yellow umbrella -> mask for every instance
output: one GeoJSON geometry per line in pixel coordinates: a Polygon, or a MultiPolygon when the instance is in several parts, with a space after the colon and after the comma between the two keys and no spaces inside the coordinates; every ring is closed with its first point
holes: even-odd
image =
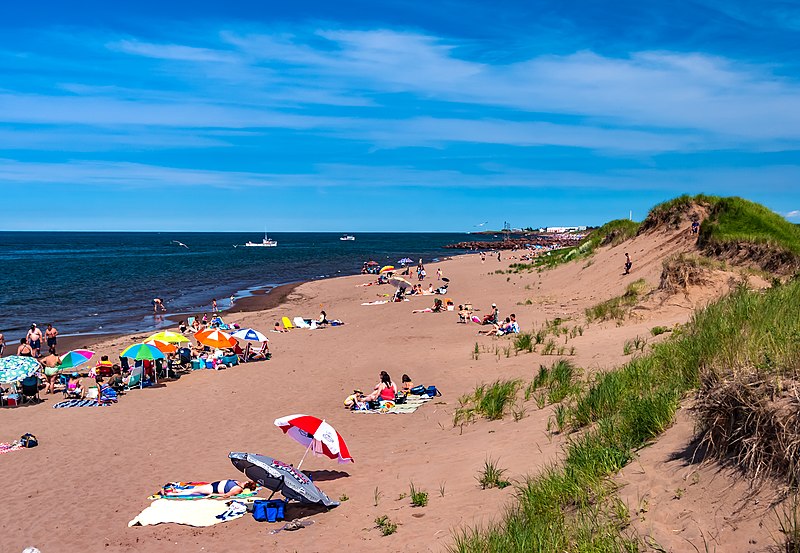
{"type": "Polygon", "coordinates": [[[393,271],[395,270],[395,267],[391,265],[386,265],[380,269],[380,273],[383,273],[393,271]]]}
{"type": "Polygon", "coordinates": [[[190,341],[186,337],[178,333],[170,331],[161,331],[149,337],[146,341],[154,340],[169,343],[184,343],[190,341]]]}

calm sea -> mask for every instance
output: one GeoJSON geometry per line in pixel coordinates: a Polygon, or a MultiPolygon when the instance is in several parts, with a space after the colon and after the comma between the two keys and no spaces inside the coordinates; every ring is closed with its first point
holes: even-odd
{"type": "Polygon", "coordinates": [[[0,328],[8,342],[23,335],[32,322],[42,325],[52,321],[62,334],[128,332],[148,330],[170,322],[153,319],[151,300],[155,297],[163,298],[170,314],[195,312],[209,309],[212,298],[217,298],[220,309],[229,307],[231,294],[241,298],[256,289],[294,282],[358,273],[365,260],[394,264],[403,257],[429,262],[459,250],[442,250],[443,245],[467,239],[464,234],[378,233],[358,233],[355,241],[340,241],[337,233],[278,233],[269,236],[280,243],[276,248],[233,248],[250,240],[257,242],[263,237],[258,233],[98,233],[0,232],[0,328]],[[182,247],[172,241],[184,242],[189,248],[182,247]]]}

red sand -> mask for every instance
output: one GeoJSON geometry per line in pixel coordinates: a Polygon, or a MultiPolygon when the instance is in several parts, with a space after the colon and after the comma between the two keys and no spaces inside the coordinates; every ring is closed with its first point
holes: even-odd
{"type": "MultiPolygon", "coordinates": [[[[19,551],[32,544],[46,553],[61,551],[325,551],[383,547],[413,551],[442,551],[451,543],[454,532],[486,523],[500,515],[503,504],[513,501],[513,488],[481,491],[475,479],[487,456],[495,459],[518,482],[560,456],[564,438],[546,433],[551,407],[539,410],[531,400],[521,421],[480,421],[462,428],[452,426],[458,398],[482,382],[508,377],[532,378],[540,363],[550,364],[558,357],[503,352],[509,340],[477,336],[478,325],[458,325],[456,313],[412,314],[411,310],[433,305],[433,296],[414,297],[408,302],[363,307],[361,303],[392,292],[387,286],[357,286],[375,277],[356,276],[305,283],[287,293],[283,303],[262,311],[230,314],[227,319],[266,331],[283,315],[316,317],[321,308],[346,326],[270,335],[273,360],[218,371],[198,371],[162,386],[130,392],[116,406],[99,409],[52,410],[53,396],[43,404],[0,411],[3,422],[0,440],[10,441],[29,431],[39,437],[40,447],[0,456],[6,492],[0,506],[2,551],[19,551]],[[340,466],[326,458],[307,458],[303,466],[331,498],[348,497],[337,509],[309,514],[316,524],[299,531],[269,535],[277,525],[256,522],[249,516],[205,529],[168,525],[128,528],[126,524],[148,505],[147,496],[170,480],[209,480],[240,477],[227,458],[228,451],[258,452],[296,463],[304,450],[272,425],[275,417],[304,412],[326,418],[344,437],[357,463],[340,466]],[[371,389],[384,369],[398,382],[405,372],[418,384],[436,384],[444,395],[408,415],[366,415],[347,412],[341,402],[354,388],[371,389]],[[428,507],[413,508],[407,495],[410,483],[430,493],[428,507]],[[382,538],[373,521],[383,514],[399,524],[397,534],[382,538]],[[471,357],[476,341],[483,351],[477,360],[471,357]]],[[[575,363],[589,371],[616,366],[627,359],[622,353],[624,341],[638,335],[649,337],[650,327],[685,322],[697,302],[688,296],[678,301],[649,305],[621,327],[613,323],[585,325],[584,308],[622,293],[629,282],[640,277],[656,287],[664,256],[691,248],[686,234],[655,233],[597,253],[590,263],[582,261],[542,273],[494,274],[495,269],[509,267],[508,252],[501,263],[490,256],[483,265],[477,256],[462,256],[441,264],[456,304],[468,301],[485,311],[496,301],[503,316],[515,311],[524,330],[557,316],[585,326],[584,334],[570,341],[575,363]],[[633,255],[633,275],[622,276],[623,251],[633,255]]],[[[736,501],[674,501],[663,494],[674,485],[674,474],[654,479],[670,453],[685,446],[690,436],[684,414],[665,439],[646,451],[619,476],[631,513],[644,494],[651,498],[640,528],[670,551],[690,551],[686,538],[703,550],[699,536],[713,534],[717,551],[743,551],[741,533],[717,531],[736,501]]],[[[118,354],[132,337],[111,337],[96,345],[98,353],[118,354]]],[[[746,535],[762,546],[768,542],[768,529],[748,524],[746,535]]],[[[311,513],[307,510],[289,507],[290,519],[311,513]]],[[[753,511],[754,518],[773,528],[763,511],[753,511]]],[[[713,491],[731,479],[722,473],[715,480],[713,491]]]]}

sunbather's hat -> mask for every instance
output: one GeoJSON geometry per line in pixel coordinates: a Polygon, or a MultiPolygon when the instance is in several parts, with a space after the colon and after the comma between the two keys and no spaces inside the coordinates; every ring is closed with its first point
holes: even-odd
{"type": "Polygon", "coordinates": [[[493,304],[490,306],[495,307],[496,307],[496,304],[495,303],[491,303],[493,304]]]}
{"type": "Polygon", "coordinates": [[[355,394],[363,394],[363,392],[362,391],[358,389],[354,389],[353,392],[355,394]]]}

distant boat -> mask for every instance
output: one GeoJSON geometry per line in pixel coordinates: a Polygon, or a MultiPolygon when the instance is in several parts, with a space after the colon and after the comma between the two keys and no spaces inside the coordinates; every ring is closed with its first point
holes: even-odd
{"type": "Polygon", "coordinates": [[[249,241],[244,244],[244,246],[249,247],[275,247],[278,245],[277,240],[269,239],[265,231],[264,237],[261,242],[253,242],[249,241]]]}
{"type": "Polygon", "coordinates": [[[344,235],[339,238],[340,241],[355,241],[355,237],[351,235],[344,235]]]}

